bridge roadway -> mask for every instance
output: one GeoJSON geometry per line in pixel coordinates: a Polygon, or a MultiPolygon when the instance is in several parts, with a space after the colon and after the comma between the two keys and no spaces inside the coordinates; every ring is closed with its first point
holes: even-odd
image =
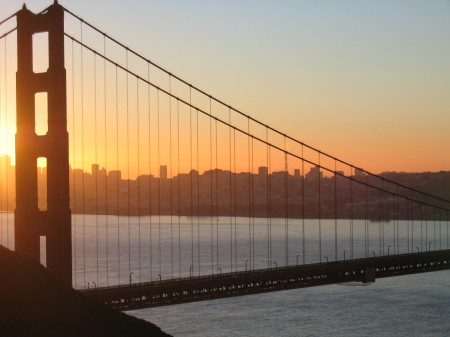
{"type": "Polygon", "coordinates": [[[81,291],[87,295],[120,310],[128,310],[167,305],[237,296],[273,291],[348,282],[374,282],[376,278],[395,276],[450,269],[450,249],[437,251],[357,259],[342,261],[265,269],[177,279],[98,288],[81,291]]]}

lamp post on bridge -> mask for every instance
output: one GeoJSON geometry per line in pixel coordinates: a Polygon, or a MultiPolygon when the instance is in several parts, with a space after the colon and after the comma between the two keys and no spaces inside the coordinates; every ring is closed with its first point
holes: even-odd
{"type": "Polygon", "coordinates": [[[222,269],[219,267],[218,266],[217,270],[219,273],[220,275],[222,273],[222,269]]]}
{"type": "Polygon", "coordinates": [[[277,269],[277,262],[274,261],[273,264],[275,264],[275,269],[277,269]]]}
{"type": "Polygon", "coordinates": [[[388,246],[388,257],[390,254],[390,250],[391,246],[388,246]]]}
{"type": "Polygon", "coordinates": [[[131,287],[132,281],[132,274],[134,274],[134,272],[130,272],[129,275],[129,283],[131,287]]]}
{"type": "Polygon", "coordinates": [[[419,253],[420,252],[419,247],[416,246],[417,252],[419,253]]]}
{"type": "Polygon", "coordinates": [[[193,266],[190,266],[190,278],[192,278],[193,266]]]}
{"type": "Polygon", "coordinates": [[[326,259],[326,263],[330,262],[329,261],[327,256],[325,256],[324,259],[326,259]]]}
{"type": "Polygon", "coordinates": [[[247,273],[247,263],[250,261],[246,260],[245,263],[245,270],[247,273]]]}

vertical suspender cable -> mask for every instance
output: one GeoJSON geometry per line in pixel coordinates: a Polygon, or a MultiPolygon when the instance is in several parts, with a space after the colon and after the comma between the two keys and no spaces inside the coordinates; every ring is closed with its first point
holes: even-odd
{"type": "MultiPolygon", "coordinates": [[[[95,218],[96,220],[95,224],[96,242],[96,269],[97,273],[96,278],[96,284],[99,284],[99,234],[98,199],[98,169],[96,169],[95,174],[95,218]]],[[[95,160],[95,164],[98,164],[98,153],[97,130],[97,61],[96,54],[94,54],[94,139],[95,147],[94,152],[95,160]]]]}
{"type": "Polygon", "coordinates": [[[449,215],[450,211],[447,210],[447,249],[449,248],[449,244],[448,246],[449,240],[448,232],[449,222],[449,215]]]}
{"type": "Polygon", "coordinates": [[[365,257],[369,256],[370,247],[369,238],[369,221],[368,216],[369,218],[368,199],[368,191],[369,177],[370,176],[366,175],[365,198],[365,257]]]}
{"type": "Polygon", "coordinates": [[[425,195],[425,249],[429,249],[428,246],[428,216],[429,218],[428,212],[428,208],[429,206],[427,198],[428,199],[425,195]]]}
{"type": "Polygon", "coordinates": [[[289,242],[288,238],[289,234],[289,216],[288,211],[289,213],[288,198],[288,180],[289,176],[288,165],[288,159],[287,150],[286,137],[284,136],[284,151],[285,167],[284,182],[285,192],[284,190],[285,195],[284,199],[285,205],[285,265],[288,266],[289,264],[289,242]]]}
{"type": "Polygon", "coordinates": [[[72,189],[73,197],[72,195],[73,205],[72,215],[73,227],[73,241],[74,263],[75,267],[74,276],[74,284],[77,284],[77,276],[78,272],[77,263],[77,217],[73,214],[78,213],[77,207],[76,196],[76,177],[75,173],[76,159],[75,133],[76,135],[75,128],[76,123],[75,114],[75,83],[74,46],[74,42],[72,39],[71,47],[72,89],[72,138],[72,172],[73,184],[72,189]]]}
{"type": "MultiPolygon", "coordinates": [[[[380,220],[379,227],[379,256],[382,256],[382,225],[384,218],[383,220],[382,201],[382,188],[380,188],[379,192],[378,190],[379,216],[379,222],[380,220]]],[[[382,179],[381,182],[382,184],[382,179]]]]}
{"type": "Polygon", "coordinates": [[[398,185],[397,187],[397,192],[394,192],[393,200],[394,218],[393,235],[393,239],[394,255],[396,252],[396,244],[397,240],[396,236],[398,223],[398,185]]]}
{"type": "MultiPolygon", "coordinates": [[[[213,226],[213,147],[212,142],[213,144],[212,135],[212,118],[209,118],[209,133],[210,167],[210,221],[210,227],[211,261],[211,275],[215,274],[214,273],[214,249],[213,226]]],[[[212,116],[212,100],[209,96],[209,112],[212,116]]]]}
{"type": "Polygon", "coordinates": [[[304,158],[304,146],[302,143],[301,148],[302,167],[301,178],[302,185],[301,189],[302,205],[301,204],[302,210],[302,254],[303,266],[306,262],[306,258],[305,253],[306,253],[305,244],[305,187],[304,158]]]}
{"type": "Polygon", "coordinates": [[[139,282],[143,281],[142,280],[141,259],[141,218],[142,214],[141,209],[142,205],[141,204],[141,190],[140,167],[140,109],[139,84],[139,80],[136,76],[136,101],[137,133],[137,175],[136,182],[137,186],[138,202],[138,258],[139,278],[139,282]]]}
{"type": "Polygon", "coordinates": [[[120,249],[120,182],[121,184],[119,173],[120,172],[119,165],[119,113],[118,90],[118,68],[116,64],[115,69],[115,96],[116,130],[116,173],[116,186],[117,208],[117,257],[118,255],[117,262],[117,266],[118,280],[119,284],[121,283],[120,276],[120,256],[121,258],[120,249]]]}
{"type": "Polygon", "coordinates": [[[382,178],[381,183],[381,190],[382,188],[381,197],[381,232],[382,230],[381,237],[382,254],[384,257],[385,251],[385,224],[384,205],[384,181],[382,178]]]}
{"type": "MultiPolygon", "coordinates": [[[[353,259],[353,196],[352,183],[352,179],[349,179],[349,189],[350,203],[349,201],[350,207],[350,214],[349,219],[350,217],[350,239],[349,237],[350,243],[350,258],[353,259]]],[[[350,167],[350,175],[352,175],[352,173],[353,167],[350,167]]]]}
{"type": "Polygon", "coordinates": [[[177,201],[178,205],[178,272],[180,278],[181,276],[181,194],[180,187],[181,189],[180,178],[180,123],[180,117],[179,104],[179,100],[177,100],[177,173],[178,177],[177,181],[178,199],[177,201]]]}
{"type": "MultiPolygon", "coordinates": [[[[269,145],[266,146],[266,165],[267,170],[266,175],[266,190],[267,218],[267,268],[271,268],[271,263],[270,242],[270,215],[271,217],[270,210],[270,189],[269,178],[270,180],[269,172],[270,174],[269,167],[269,145]]],[[[266,143],[268,144],[268,131],[267,127],[265,128],[266,134],[266,143]]]]}
{"type": "Polygon", "coordinates": [[[218,167],[218,123],[216,119],[215,122],[215,175],[215,195],[216,215],[216,267],[219,268],[219,196],[219,187],[218,178],[219,180],[218,172],[219,168],[218,167]]]}
{"type": "Polygon", "coordinates": [[[441,210],[439,210],[439,249],[442,249],[442,231],[441,226],[442,228],[441,223],[441,210]]]}
{"type": "MultiPolygon", "coordinates": [[[[84,172],[85,168],[84,142],[84,80],[84,71],[83,52],[83,48],[81,45],[80,50],[81,74],[81,135],[82,171],[82,217],[83,239],[83,269],[84,267],[83,276],[83,281],[84,287],[86,284],[86,237],[85,214],[85,176],[84,172]]],[[[80,20],[81,41],[83,44],[83,22],[80,20]]]]}
{"type": "Polygon", "coordinates": [[[435,251],[436,249],[437,244],[436,231],[436,225],[437,219],[436,212],[437,210],[435,206],[433,206],[433,246],[435,251]]]}
{"type": "MultiPolygon", "coordinates": [[[[170,177],[169,179],[170,189],[169,193],[170,197],[170,248],[171,270],[171,278],[174,279],[174,265],[173,242],[173,173],[172,168],[173,164],[172,155],[172,97],[173,96],[169,95],[169,173],[170,177]]],[[[171,95],[171,77],[169,74],[169,92],[171,95]]]]}
{"type": "Polygon", "coordinates": [[[335,225],[334,231],[334,235],[335,243],[334,241],[335,251],[335,261],[339,260],[338,259],[338,242],[337,237],[338,217],[338,187],[337,180],[339,176],[337,174],[337,162],[338,161],[334,160],[335,167],[334,168],[334,199],[335,203],[334,207],[335,213],[335,221],[334,225],[335,225]]]}
{"type": "Polygon", "coordinates": [[[200,172],[199,155],[200,157],[199,148],[199,112],[197,108],[196,113],[196,137],[197,159],[197,170],[196,179],[197,185],[196,183],[197,195],[197,244],[198,272],[199,277],[200,275],[201,269],[200,252],[200,172]]]}
{"type": "MultiPolygon", "coordinates": [[[[232,273],[233,269],[233,227],[232,206],[232,152],[232,139],[231,134],[232,130],[230,126],[228,129],[229,133],[229,206],[230,228],[230,270],[232,273]]],[[[228,109],[229,119],[229,123],[231,126],[231,109],[228,109]]]]}
{"type": "Polygon", "coordinates": [[[398,201],[399,193],[399,187],[397,183],[396,185],[395,204],[395,212],[396,218],[395,216],[394,235],[394,251],[397,255],[399,252],[398,241],[399,241],[398,237],[399,227],[399,199],[398,201]]]}
{"type": "Polygon", "coordinates": [[[105,221],[106,245],[106,285],[109,286],[109,234],[108,211],[108,151],[107,139],[108,141],[107,132],[108,131],[107,124],[107,86],[106,55],[106,38],[103,34],[103,53],[104,57],[103,62],[103,75],[104,97],[104,132],[105,170],[105,221]]]}
{"type": "Polygon", "coordinates": [[[318,208],[319,228],[319,262],[322,263],[322,230],[321,211],[321,175],[322,173],[320,169],[320,165],[321,161],[320,152],[318,152],[318,208]]]}
{"type": "MultiPolygon", "coordinates": [[[[413,231],[414,233],[413,218],[412,213],[413,213],[412,209],[410,206],[410,202],[407,198],[406,203],[407,201],[407,253],[410,253],[410,245],[412,249],[413,247],[413,231]],[[410,244],[410,237],[412,238],[411,245],[410,244]],[[410,229],[411,231],[411,237],[410,234],[410,229]],[[411,220],[411,225],[410,223],[411,220]]],[[[411,201],[413,197],[411,190],[411,201]]]]}
{"type": "MultiPolygon", "coordinates": [[[[150,280],[152,280],[153,270],[153,265],[152,232],[152,215],[153,217],[152,208],[152,184],[153,176],[152,178],[151,157],[151,144],[152,146],[151,137],[151,86],[147,85],[148,92],[147,93],[148,97],[147,101],[148,109],[148,159],[149,181],[149,256],[150,280]]],[[[150,82],[150,64],[147,64],[147,81],[150,82]]]]}
{"type": "Polygon", "coordinates": [[[157,93],[157,151],[158,155],[157,160],[157,165],[159,170],[158,189],[158,244],[159,266],[159,275],[161,278],[162,272],[162,259],[161,252],[162,254],[161,247],[161,181],[160,158],[160,92],[158,88],[157,93]]]}
{"type": "Polygon", "coordinates": [[[189,119],[190,133],[190,175],[190,211],[191,233],[191,257],[190,276],[192,276],[193,269],[194,265],[194,240],[193,217],[194,217],[193,210],[193,155],[192,153],[193,149],[192,138],[193,137],[192,132],[192,87],[189,87],[189,115],[190,121],[189,119]]]}
{"type": "MultiPolygon", "coordinates": [[[[269,263],[271,268],[273,263],[273,262],[272,251],[272,192],[271,159],[271,147],[272,146],[268,145],[268,165],[267,169],[268,189],[268,199],[269,203],[268,207],[269,211],[269,220],[268,218],[269,226],[269,263]]],[[[269,141],[269,134],[267,131],[267,143],[270,144],[269,141]]],[[[267,127],[266,130],[268,130],[267,127]]]]}
{"type": "Polygon", "coordinates": [[[127,155],[127,220],[128,230],[127,234],[128,238],[128,272],[131,276],[131,240],[130,207],[130,147],[129,116],[129,84],[128,61],[128,49],[126,49],[126,71],[125,75],[126,85],[126,141],[127,151],[126,149],[127,155]]]}
{"type": "MultiPolygon", "coordinates": [[[[253,217],[251,213],[251,205],[252,185],[251,185],[253,174],[253,170],[251,165],[252,163],[251,158],[252,160],[252,156],[251,145],[252,139],[249,135],[247,140],[248,146],[248,173],[249,171],[248,178],[248,239],[249,257],[248,261],[250,262],[250,269],[252,269],[253,262],[252,255],[252,250],[251,229],[251,224],[253,217]]],[[[250,136],[250,119],[247,119],[247,131],[250,136]]]]}
{"type": "Polygon", "coordinates": [[[236,131],[237,130],[233,129],[233,181],[233,188],[234,192],[233,193],[234,209],[233,214],[234,212],[234,246],[235,270],[237,271],[238,267],[237,262],[237,200],[236,181],[237,177],[236,160],[236,131]]]}
{"type": "MultiPolygon", "coordinates": [[[[4,39],[4,46],[5,44],[4,53],[5,53],[4,57],[5,77],[5,81],[4,85],[5,89],[5,96],[4,100],[5,104],[5,118],[6,130],[8,130],[8,89],[7,74],[8,70],[7,57],[7,36],[4,39]]],[[[9,211],[9,197],[10,199],[9,190],[9,167],[7,167],[5,177],[6,175],[6,180],[5,184],[6,190],[6,211],[10,212],[9,211]]],[[[7,213],[6,218],[6,241],[7,247],[11,247],[10,242],[10,238],[9,231],[10,233],[9,213],[7,213]]],[[[8,148],[8,132],[6,132],[6,137],[5,141],[6,149],[8,148]]],[[[5,165],[8,165],[8,161],[5,159],[5,165]]]]}
{"type": "Polygon", "coordinates": [[[420,203],[419,202],[420,208],[420,250],[423,251],[423,209],[424,205],[420,203]]]}
{"type": "Polygon", "coordinates": [[[410,201],[411,209],[411,252],[414,252],[414,230],[415,218],[416,216],[414,210],[414,193],[415,192],[411,191],[411,203],[410,201]]]}
{"type": "Polygon", "coordinates": [[[255,215],[255,193],[254,178],[255,174],[254,169],[254,140],[255,139],[251,138],[251,175],[250,173],[251,181],[251,213],[252,233],[252,237],[251,264],[251,268],[249,269],[255,269],[255,215]]]}

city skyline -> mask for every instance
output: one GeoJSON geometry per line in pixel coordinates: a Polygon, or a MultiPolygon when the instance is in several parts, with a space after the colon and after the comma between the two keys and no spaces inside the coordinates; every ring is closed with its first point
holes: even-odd
{"type": "MultiPolygon", "coordinates": [[[[90,172],[79,169],[69,169],[70,201],[72,212],[76,214],[103,214],[137,216],[154,215],[160,214],[164,215],[231,216],[281,217],[298,218],[304,217],[315,218],[351,217],[363,218],[368,211],[373,219],[380,219],[380,203],[383,199],[384,217],[388,220],[396,217],[396,211],[392,208],[395,203],[391,193],[397,194],[399,186],[406,191],[412,188],[411,192],[400,192],[408,196],[416,190],[419,200],[422,192],[444,200],[450,200],[450,192],[445,188],[450,182],[450,171],[434,173],[428,172],[422,173],[386,172],[378,176],[371,176],[358,169],[353,170],[351,177],[338,170],[336,175],[324,175],[324,171],[318,166],[311,167],[308,172],[302,173],[300,169],[294,169],[292,174],[285,171],[270,171],[264,166],[258,167],[256,172],[233,172],[219,168],[200,172],[195,169],[169,177],[167,173],[167,165],[161,165],[159,171],[154,174],[142,174],[134,179],[123,176],[120,170],[108,170],[92,163],[90,172]],[[387,194],[380,195],[376,186],[380,186],[382,178],[387,194]]],[[[15,207],[15,171],[8,156],[2,155],[0,159],[0,210],[14,211],[15,207]]],[[[47,168],[37,168],[38,206],[40,210],[47,210],[47,168]]]]}

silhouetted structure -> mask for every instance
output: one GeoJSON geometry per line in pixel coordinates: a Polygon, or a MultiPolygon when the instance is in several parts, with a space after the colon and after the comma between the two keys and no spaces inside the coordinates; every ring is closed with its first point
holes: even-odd
{"type": "Polygon", "coordinates": [[[165,165],[161,165],[160,168],[160,179],[164,180],[167,179],[167,166],[165,165]]]}
{"type": "Polygon", "coordinates": [[[55,2],[45,13],[35,15],[25,7],[17,13],[17,28],[18,66],[16,87],[17,95],[16,172],[15,246],[16,250],[39,261],[40,257],[40,236],[46,236],[46,256],[48,269],[66,284],[72,285],[71,226],[71,215],[69,199],[69,184],[68,141],[66,103],[66,72],[64,66],[64,9],[55,2]],[[48,32],[49,58],[49,67],[46,73],[33,73],[32,35],[41,32],[48,32]],[[35,93],[47,92],[48,102],[48,132],[44,135],[37,135],[35,131],[35,93]],[[38,208],[38,192],[37,161],[39,157],[47,158],[47,208],[44,212],[38,208]]]}

